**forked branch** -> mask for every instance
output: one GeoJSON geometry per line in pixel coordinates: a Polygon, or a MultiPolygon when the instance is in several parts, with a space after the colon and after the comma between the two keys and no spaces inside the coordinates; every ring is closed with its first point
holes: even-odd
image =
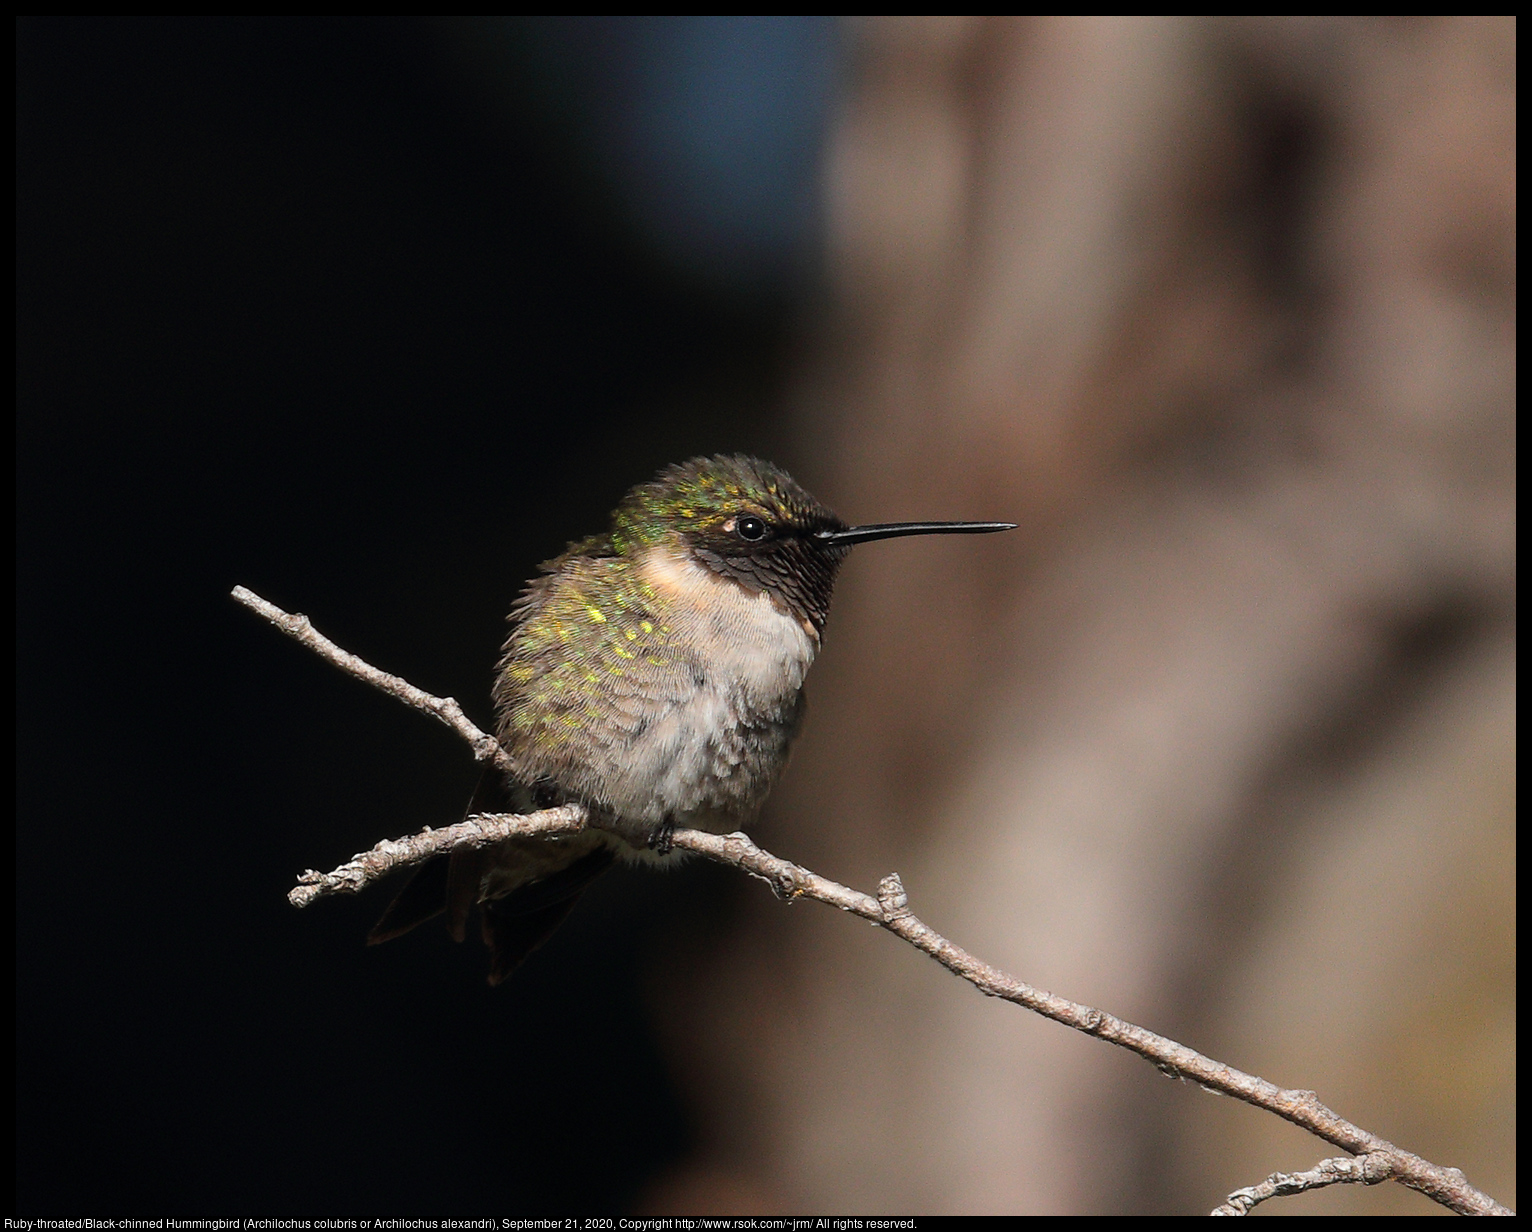
{"type": "MultiPolygon", "coordinates": [[[[673,844],[766,881],[780,898],[815,900],[865,918],[907,941],[989,996],[1010,1001],[1074,1029],[1137,1053],[1167,1074],[1270,1111],[1358,1158],[1325,1160],[1309,1173],[1276,1174],[1260,1185],[1237,1191],[1214,1214],[1242,1214],[1268,1198],[1342,1182],[1376,1183],[1389,1178],[1417,1190],[1459,1214],[1515,1214],[1470,1184],[1460,1170],[1433,1164],[1339,1117],[1311,1091],[1284,1089],[1105,1012],[1031,986],[979,960],[926,925],[910,911],[907,893],[896,873],[883,878],[876,897],[851,889],[762,850],[742,833],[719,835],[683,828],[674,833],[673,844]]],[[[583,829],[588,820],[582,805],[567,805],[527,815],[475,815],[456,825],[378,844],[329,874],[307,870],[288,898],[299,907],[331,893],[355,893],[394,871],[465,845],[482,846],[508,837],[557,836],[583,829]]],[[[509,760],[494,738],[473,725],[453,699],[434,697],[344,651],[315,631],[305,616],[288,614],[240,586],[232,596],[340,668],[445,723],[468,742],[477,759],[505,767],[509,760]]]]}
{"type": "Polygon", "coordinates": [[[1274,1197],[1290,1195],[1335,1184],[1377,1184],[1392,1178],[1393,1159],[1386,1154],[1377,1153],[1356,1157],[1337,1157],[1324,1160],[1308,1171],[1296,1173],[1275,1173],[1259,1184],[1233,1191],[1225,1202],[1210,1213],[1215,1216],[1243,1216],[1260,1203],[1274,1197]]]}

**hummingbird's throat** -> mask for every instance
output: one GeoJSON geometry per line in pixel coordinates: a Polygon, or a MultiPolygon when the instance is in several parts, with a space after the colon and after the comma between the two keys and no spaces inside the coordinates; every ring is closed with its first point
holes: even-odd
{"type": "Polygon", "coordinates": [[[799,654],[799,635],[807,637],[810,662],[820,644],[820,633],[812,620],[794,609],[783,595],[763,586],[751,586],[737,578],[720,572],[682,548],[659,545],[647,550],[639,560],[639,574],[668,611],[692,629],[712,628],[711,636],[743,635],[748,643],[762,647],[775,643],[790,647],[789,654],[799,654]],[[794,626],[795,633],[785,634],[785,625],[794,626]]]}
{"type": "Polygon", "coordinates": [[[741,681],[751,696],[781,700],[798,692],[820,646],[820,634],[814,624],[769,590],[754,590],[692,558],[655,546],[640,557],[639,572],[663,607],[662,618],[671,635],[701,664],[711,665],[710,676],[741,681]]]}
{"type": "Polygon", "coordinates": [[[818,648],[820,637],[812,622],[801,618],[783,598],[765,587],[754,587],[715,570],[682,547],[668,547],[661,545],[647,550],[639,559],[639,574],[670,613],[683,614],[690,623],[706,613],[715,613],[726,625],[742,620],[751,625],[788,619],[802,625],[818,648]]]}

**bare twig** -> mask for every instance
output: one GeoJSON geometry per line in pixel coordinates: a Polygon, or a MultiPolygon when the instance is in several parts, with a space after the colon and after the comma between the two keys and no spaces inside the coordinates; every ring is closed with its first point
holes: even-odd
{"type": "Polygon", "coordinates": [[[1275,1173],[1259,1184],[1233,1191],[1225,1202],[1209,1213],[1215,1216],[1244,1216],[1255,1206],[1270,1198],[1289,1195],[1341,1183],[1377,1184],[1394,1177],[1392,1157],[1384,1153],[1373,1153],[1354,1158],[1336,1157],[1324,1160],[1308,1171],[1296,1173],[1275,1173]]]}
{"type": "Polygon", "coordinates": [[[1028,985],[978,959],[932,930],[909,910],[907,895],[897,873],[883,879],[876,899],[840,885],[760,849],[742,833],[719,836],[686,829],[675,833],[674,845],[739,868],[768,882],[781,897],[814,899],[869,919],[926,953],[986,994],[1018,1004],[1057,1022],[1139,1054],[1168,1076],[1196,1082],[1208,1090],[1225,1094],[1274,1113],[1352,1153],[1387,1160],[1389,1176],[1462,1214],[1514,1214],[1468,1183],[1461,1170],[1437,1166],[1349,1122],[1321,1103],[1314,1091],[1285,1089],[1206,1057],[1192,1049],[1109,1014],[1028,985]]]}
{"type": "MultiPolygon", "coordinates": [[[[924,952],[987,995],[1008,1000],[1069,1027],[1139,1054],[1166,1074],[1268,1110],[1356,1156],[1357,1160],[1328,1160],[1298,1179],[1331,1170],[1331,1180],[1309,1182],[1278,1174],[1262,1184],[1229,1196],[1232,1205],[1255,1193],[1245,1209],[1270,1196],[1343,1181],[1397,1180],[1461,1214],[1515,1214],[1468,1183],[1461,1170],[1437,1166],[1347,1121],[1321,1103],[1314,1091],[1286,1089],[1211,1059],[1183,1045],[1102,1011],[1033,987],[985,963],[936,933],[910,911],[907,894],[897,873],[883,878],[876,897],[851,889],[762,850],[742,833],[719,835],[681,828],[673,834],[673,845],[739,869],[768,883],[779,897],[819,901],[870,920],[924,952]],[[1360,1175],[1342,1175],[1341,1163],[1360,1175]]],[[[556,836],[575,832],[586,824],[585,810],[576,804],[529,815],[477,815],[458,825],[381,843],[329,874],[307,871],[289,897],[299,907],[329,893],[357,892],[390,872],[465,844],[479,846],[507,837],[556,836]]],[[[466,739],[478,758],[503,766],[505,755],[494,739],[472,724],[453,700],[433,697],[339,649],[316,632],[306,618],[287,614],[241,587],[233,596],[336,665],[446,723],[466,739]]]]}
{"type": "Polygon", "coordinates": [[[385,840],[327,874],[308,869],[299,875],[299,885],[289,892],[288,899],[295,907],[305,907],[320,897],[338,893],[357,893],[391,873],[463,847],[482,847],[513,837],[537,837],[555,838],[584,829],[586,822],[586,809],[574,803],[523,815],[471,815],[458,824],[438,829],[427,828],[420,833],[397,840],[385,840]]]}
{"type": "Polygon", "coordinates": [[[495,740],[472,723],[453,697],[440,698],[426,693],[401,678],[382,671],[337,646],[317,631],[304,614],[289,614],[242,586],[236,586],[231,593],[235,600],[264,617],[286,634],[338,667],[410,706],[430,715],[453,730],[469,744],[476,760],[491,762],[504,772],[512,771],[510,760],[495,740]]]}

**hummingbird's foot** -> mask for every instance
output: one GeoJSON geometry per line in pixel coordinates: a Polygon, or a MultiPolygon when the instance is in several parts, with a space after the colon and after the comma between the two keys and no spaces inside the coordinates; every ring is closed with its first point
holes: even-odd
{"type": "Polygon", "coordinates": [[[668,817],[656,827],[649,837],[648,846],[659,855],[664,856],[669,854],[672,849],[675,823],[673,818],[668,817]]]}

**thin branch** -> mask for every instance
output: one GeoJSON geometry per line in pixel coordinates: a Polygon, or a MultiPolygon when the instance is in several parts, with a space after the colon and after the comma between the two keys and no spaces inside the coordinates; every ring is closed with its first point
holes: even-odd
{"type": "Polygon", "coordinates": [[[476,760],[491,762],[504,772],[514,772],[510,760],[495,739],[475,726],[452,697],[439,698],[420,690],[401,678],[382,671],[336,645],[317,631],[305,615],[288,613],[242,586],[236,586],[231,593],[235,600],[268,620],[281,631],[342,670],[372,685],[387,694],[435,718],[451,729],[469,744],[476,760]]]}
{"type": "Polygon", "coordinates": [[[1243,1216],[1260,1203],[1274,1197],[1291,1195],[1336,1184],[1377,1184],[1394,1177],[1392,1157],[1385,1153],[1373,1153],[1354,1158],[1336,1157],[1324,1160],[1308,1171],[1296,1173],[1275,1173],[1259,1184],[1233,1191],[1225,1202],[1209,1213],[1214,1216],[1243,1216]]]}
{"type": "MultiPolygon", "coordinates": [[[[989,995],[1012,1002],[1069,1027],[1139,1054],[1166,1074],[1270,1111],[1366,1161],[1365,1171],[1406,1184],[1459,1213],[1509,1215],[1511,1211],[1469,1184],[1460,1169],[1437,1166],[1347,1121],[1321,1103],[1314,1091],[1285,1089],[1211,1059],[1183,1045],[1102,1011],[1033,987],[985,963],[936,933],[909,910],[908,896],[897,873],[883,878],[876,897],[848,888],[762,850],[742,833],[719,835],[682,828],[673,834],[673,845],[739,869],[768,883],[780,898],[809,898],[857,915],[887,929],[989,995]]],[[[454,826],[380,844],[330,874],[307,871],[289,897],[299,907],[331,892],[355,893],[390,872],[466,843],[477,846],[511,836],[560,835],[578,831],[585,823],[584,810],[576,804],[530,815],[478,815],[454,826]]],[[[290,616],[241,587],[233,596],[336,665],[450,725],[474,748],[476,757],[503,766],[508,759],[493,739],[472,724],[453,700],[435,698],[339,649],[315,632],[306,618],[290,616]]]]}
{"type": "Polygon", "coordinates": [[[1209,1058],[1188,1047],[1109,1014],[1031,986],[979,960],[929,927],[910,911],[906,892],[897,873],[883,878],[876,899],[833,882],[760,849],[742,833],[719,836],[692,830],[676,831],[673,845],[741,869],[768,882],[780,897],[813,899],[871,920],[932,957],[986,994],[1016,1003],[1054,1021],[1137,1053],[1168,1076],[1196,1082],[1207,1090],[1227,1095],[1272,1112],[1354,1154],[1387,1159],[1389,1176],[1462,1214],[1514,1214],[1468,1183],[1461,1170],[1437,1166],[1349,1122],[1321,1103],[1314,1091],[1285,1089],[1209,1058]]]}
{"type": "Polygon", "coordinates": [[[524,815],[472,815],[454,825],[437,829],[427,828],[415,835],[396,840],[384,840],[329,873],[308,869],[298,876],[299,885],[289,892],[288,899],[295,907],[304,908],[320,897],[338,893],[354,894],[398,870],[463,847],[480,848],[514,837],[535,837],[555,838],[585,829],[586,809],[573,803],[524,815]]]}

